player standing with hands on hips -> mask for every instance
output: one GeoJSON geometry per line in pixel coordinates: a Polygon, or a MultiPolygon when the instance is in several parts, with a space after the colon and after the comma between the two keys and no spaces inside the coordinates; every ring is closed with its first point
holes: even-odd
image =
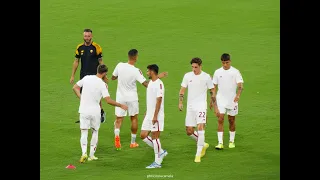
{"type": "Polygon", "coordinates": [[[188,89],[187,109],[185,123],[187,135],[197,142],[197,149],[195,158],[194,162],[201,162],[201,157],[205,156],[206,150],[209,146],[209,144],[205,142],[205,130],[207,107],[207,90],[209,89],[212,95],[214,91],[214,86],[211,79],[210,75],[203,71],[202,70],[202,60],[199,58],[193,58],[190,63],[192,67],[192,71],[185,74],[182,81],[180,90],[179,95],[179,110],[182,111],[183,109],[183,104],[184,94],[187,87],[188,89]],[[193,131],[195,127],[197,127],[197,131],[193,131]]]}
{"type": "Polygon", "coordinates": [[[218,118],[218,133],[217,131],[218,139],[218,145],[214,147],[218,150],[224,149],[223,142],[223,131],[224,117],[226,113],[228,114],[230,139],[229,140],[229,148],[235,148],[235,142],[234,144],[235,134],[235,117],[238,113],[238,102],[240,98],[241,93],[243,89],[243,84],[244,82],[241,74],[239,70],[231,66],[231,59],[229,54],[223,53],[221,59],[222,67],[218,69],[214,72],[213,79],[213,83],[215,86],[215,91],[212,100],[210,104],[210,109],[216,102],[219,109],[215,109],[215,113],[218,118]],[[217,87],[218,89],[217,95],[215,96],[217,87]]]}
{"type": "Polygon", "coordinates": [[[101,123],[100,118],[100,107],[99,103],[102,97],[104,98],[108,104],[119,107],[127,111],[127,106],[119,103],[111,99],[106,85],[102,79],[106,76],[108,69],[105,65],[99,65],[97,69],[97,75],[88,75],[84,77],[84,78],[80,80],[73,86],[73,90],[77,96],[80,100],[79,112],[80,114],[80,123],[81,135],[80,142],[82,151],[82,155],[80,159],[80,163],[84,163],[87,159],[90,161],[99,159],[93,155],[96,151],[98,140],[98,132],[101,123]],[[92,128],[92,136],[91,141],[89,159],[87,153],[87,147],[88,129],[92,128]],[[83,88],[81,95],[80,93],[80,88],[83,88]]]}

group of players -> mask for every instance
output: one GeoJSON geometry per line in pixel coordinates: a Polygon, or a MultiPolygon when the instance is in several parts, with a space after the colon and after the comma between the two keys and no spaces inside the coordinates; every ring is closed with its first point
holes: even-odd
{"type": "MultiPolygon", "coordinates": [[[[104,98],[108,104],[115,106],[115,111],[116,119],[114,123],[115,147],[117,150],[121,150],[120,135],[120,130],[122,122],[125,116],[129,115],[131,120],[131,139],[130,148],[135,148],[140,145],[136,142],[136,138],[138,127],[139,104],[136,81],[137,81],[147,88],[147,110],[142,125],[140,135],[141,139],[148,145],[154,149],[155,161],[145,168],[161,168],[162,161],[168,152],[162,148],[160,140],[160,133],[164,128],[164,102],[165,88],[163,83],[160,79],[168,76],[167,72],[159,73],[159,67],[155,64],[147,65],[147,74],[150,80],[146,80],[141,71],[135,67],[138,57],[138,51],[132,48],[128,53],[128,62],[125,63],[119,62],[113,71],[111,80],[118,80],[116,96],[116,101],[112,100],[108,91],[108,80],[107,75],[108,69],[102,60],[102,48],[96,43],[92,41],[92,30],[86,28],[83,33],[84,37],[84,42],[77,46],[75,56],[70,83],[74,83],[74,76],[81,60],[80,80],[74,84],[73,89],[75,93],[80,99],[80,108],[79,106],[81,136],[80,141],[82,152],[80,163],[84,163],[86,160],[90,161],[99,159],[94,154],[97,148],[98,136],[98,132],[101,123],[105,122],[105,114],[101,105],[101,98],[104,98]],[[92,129],[92,136],[90,144],[90,152],[88,157],[87,153],[88,129],[92,129]]],[[[223,126],[225,114],[228,113],[230,139],[229,142],[229,148],[235,148],[235,117],[238,113],[238,103],[243,87],[243,79],[239,70],[231,66],[230,54],[223,53],[221,57],[222,67],[215,71],[213,77],[202,70],[202,60],[199,58],[193,58],[190,62],[192,67],[192,71],[185,74],[182,81],[179,96],[179,110],[183,111],[183,103],[185,91],[188,88],[187,107],[185,123],[187,135],[197,142],[197,149],[194,162],[201,162],[201,159],[205,154],[209,144],[205,142],[205,126],[207,118],[207,91],[210,90],[210,109],[214,108],[214,112],[218,119],[218,145],[214,147],[219,150],[224,148],[223,143],[223,126]]]]}

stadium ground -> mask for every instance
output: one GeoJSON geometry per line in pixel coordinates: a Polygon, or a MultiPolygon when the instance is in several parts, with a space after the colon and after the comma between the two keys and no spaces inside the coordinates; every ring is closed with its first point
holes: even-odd
{"type": "MultiPolygon", "coordinates": [[[[280,179],[280,64],[280,34],[279,1],[229,0],[218,2],[210,0],[164,0],[160,1],[100,0],[87,1],[81,0],[41,0],[41,36],[41,82],[40,87],[41,95],[40,126],[40,179],[45,180],[49,179],[86,180],[110,179],[117,180],[129,178],[133,180],[147,179],[147,175],[171,175],[174,177],[165,179],[193,180],[218,179],[228,180],[243,179],[280,179]],[[145,166],[149,165],[153,159],[153,150],[138,139],[140,147],[136,149],[129,149],[130,133],[129,119],[125,119],[121,132],[123,151],[116,151],[113,146],[113,132],[114,108],[104,103],[103,106],[107,113],[107,123],[103,124],[99,133],[100,139],[96,154],[100,160],[83,164],[78,163],[81,152],[79,142],[79,124],[74,123],[78,117],[77,110],[79,101],[73,94],[69,81],[75,48],[82,40],[82,32],[83,28],[92,28],[95,41],[103,47],[104,59],[111,72],[119,61],[127,61],[126,52],[131,48],[137,48],[140,52],[138,66],[144,73],[148,64],[157,63],[162,71],[169,71],[169,77],[163,80],[166,88],[165,108],[166,114],[165,130],[161,137],[163,147],[168,150],[169,154],[164,161],[162,169],[145,170],[145,166]],[[234,67],[241,70],[245,83],[245,89],[240,100],[240,113],[237,119],[236,148],[217,151],[213,149],[217,142],[216,130],[217,124],[213,113],[209,113],[206,140],[211,146],[199,165],[193,162],[196,149],[195,142],[185,135],[184,118],[186,112],[178,112],[178,94],[183,74],[191,69],[189,62],[192,57],[199,56],[204,60],[203,70],[211,74],[220,66],[219,56],[225,52],[231,53],[234,67]],[[76,165],[76,170],[64,169],[70,163],[76,165]]],[[[143,86],[138,85],[141,112],[145,111],[145,90],[143,86]]],[[[116,82],[111,82],[108,86],[113,99],[115,98],[116,82]]],[[[142,122],[142,112],[139,116],[139,129],[142,122]]],[[[228,143],[228,133],[224,135],[224,141],[228,143]]],[[[228,126],[226,122],[224,132],[228,132],[228,126]]]]}

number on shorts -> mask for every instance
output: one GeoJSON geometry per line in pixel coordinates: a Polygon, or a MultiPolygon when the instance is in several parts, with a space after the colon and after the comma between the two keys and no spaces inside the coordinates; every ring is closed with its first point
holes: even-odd
{"type": "Polygon", "coordinates": [[[234,110],[237,110],[238,106],[236,106],[235,105],[234,110]]]}
{"type": "Polygon", "coordinates": [[[202,118],[200,117],[205,118],[206,113],[204,112],[199,112],[199,117],[202,118]]]}

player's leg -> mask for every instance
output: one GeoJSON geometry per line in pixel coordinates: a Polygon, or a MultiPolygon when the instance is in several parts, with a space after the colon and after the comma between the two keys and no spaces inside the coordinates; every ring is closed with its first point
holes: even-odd
{"type": "MultiPolygon", "coordinates": [[[[127,111],[124,110],[118,107],[115,107],[115,111],[116,119],[114,123],[114,127],[115,141],[115,146],[117,150],[121,150],[120,135],[120,131],[122,123],[124,118],[127,114],[127,111]]],[[[122,102],[116,101],[122,104],[126,104],[127,106],[126,102],[122,102]]]]}
{"type": "MultiPolygon", "coordinates": [[[[154,148],[153,141],[152,142],[152,137],[149,136],[150,133],[152,128],[152,121],[147,119],[146,118],[145,116],[144,118],[141,129],[140,136],[140,137],[146,144],[152,148],[154,148]]],[[[165,151],[162,149],[160,149],[160,154],[161,154],[165,151]]]]}
{"type": "Polygon", "coordinates": [[[93,154],[96,152],[98,141],[98,134],[100,127],[101,121],[100,119],[101,115],[99,114],[92,116],[91,123],[90,125],[92,130],[92,135],[90,145],[90,152],[89,156],[88,161],[97,160],[98,158],[93,154]]]}
{"type": "Polygon", "coordinates": [[[101,123],[104,123],[105,121],[106,115],[103,109],[102,103],[101,99],[99,104],[101,109],[101,123]]]}
{"type": "Polygon", "coordinates": [[[153,148],[153,144],[152,139],[149,135],[149,134],[151,131],[152,124],[151,120],[147,120],[145,115],[141,128],[140,137],[148,146],[149,146],[153,148]]]}
{"type": "Polygon", "coordinates": [[[194,131],[194,127],[196,127],[195,113],[194,111],[187,109],[185,121],[186,131],[186,133],[189,137],[197,142],[198,138],[198,134],[197,131],[194,131]]]}
{"type": "Polygon", "coordinates": [[[160,140],[160,132],[163,131],[164,123],[164,121],[162,120],[157,120],[159,121],[154,124],[153,124],[151,129],[153,145],[154,148],[155,158],[154,162],[150,165],[145,168],[161,168],[161,165],[164,157],[168,154],[164,149],[162,153],[161,152],[162,148],[160,140]]]}
{"type": "Polygon", "coordinates": [[[224,118],[226,111],[227,110],[223,107],[218,105],[218,107],[220,114],[218,118],[218,126],[217,131],[218,141],[218,145],[215,146],[215,149],[220,150],[221,150],[225,147],[223,145],[223,140],[224,124],[224,118]]]}
{"type": "Polygon", "coordinates": [[[88,158],[87,153],[87,145],[88,133],[88,129],[90,129],[90,121],[89,117],[83,114],[80,114],[80,125],[81,135],[80,142],[82,153],[81,157],[79,161],[80,163],[84,163],[87,159],[88,158]]]}
{"type": "Polygon", "coordinates": [[[124,117],[123,115],[122,117],[116,116],[116,119],[114,123],[114,127],[115,141],[115,146],[117,150],[121,150],[120,134],[120,131],[121,127],[124,117]]]}
{"type": "Polygon", "coordinates": [[[235,148],[235,142],[234,144],[236,130],[235,117],[238,113],[238,105],[236,105],[234,109],[228,111],[229,128],[229,148],[235,148]]]}
{"type": "Polygon", "coordinates": [[[197,150],[195,158],[195,162],[201,162],[201,157],[205,156],[206,150],[209,146],[209,144],[207,143],[205,143],[205,131],[206,117],[206,110],[199,110],[201,111],[197,111],[196,121],[197,123],[198,137],[197,146],[197,150]]]}
{"type": "Polygon", "coordinates": [[[139,146],[138,142],[137,144],[136,141],[136,136],[138,128],[138,119],[139,109],[139,105],[138,101],[134,101],[132,102],[128,102],[128,115],[130,116],[131,122],[131,139],[130,148],[134,148],[139,146]]]}
{"type": "Polygon", "coordinates": [[[134,148],[139,146],[138,142],[137,144],[136,141],[136,136],[138,128],[138,114],[137,114],[133,116],[130,116],[131,122],[131,139],[130,148],[134,148]]]}

